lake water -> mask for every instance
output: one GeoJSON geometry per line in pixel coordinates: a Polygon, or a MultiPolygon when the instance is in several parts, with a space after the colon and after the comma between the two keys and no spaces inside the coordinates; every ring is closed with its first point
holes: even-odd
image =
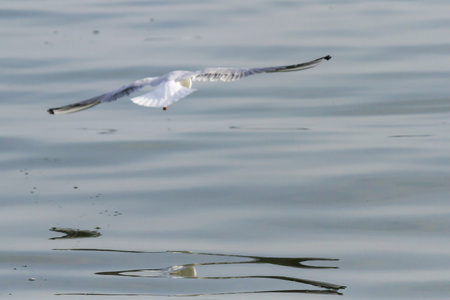
{"type": "Polygon", "coordinates": [[[104,299],[165,299],[174,295],[207,299],[446,299],[450,297],[450,84],[450,1],[199,1],[4,1],[0,2],[0,241],[0,296],[11,299],[104,299]],[[319,67],[301,72],[257,75],[230,83],[194,83],[198,91],[165,110],[136,106],[126,98],[71,115],[49,115],[45,110],[89,98],[144,77],[159,76],[173,70],[195,70],[207,67],[252,67],[293,64],[331,54],[333,58],[319,67]]]}

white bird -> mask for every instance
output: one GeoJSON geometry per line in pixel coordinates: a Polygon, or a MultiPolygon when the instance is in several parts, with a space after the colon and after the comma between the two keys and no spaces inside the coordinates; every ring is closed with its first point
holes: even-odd
{"type": "Polygon", "coordinates": [[[128,95],[146,86],[155,87],[152,91],[143,95],[130,99],[136,104],[148,107],[161,107],[166,110],[168,106],[197,90],[192,88],[192,81],[234,81],[252,75],[262,73],[287,72],[296,71],[312,68],[316,66],[325,60],[331,59],[330,55],[308,62],[286,66],[255,68],[208,68],[197,71],[172,71],[160,77],[152,77],[141,79],[115,90],[83,101],[60,107],[47,109],[50,114],[54,114],[71,113],[83,110],[104,102],[111,102],[128,95]]]}

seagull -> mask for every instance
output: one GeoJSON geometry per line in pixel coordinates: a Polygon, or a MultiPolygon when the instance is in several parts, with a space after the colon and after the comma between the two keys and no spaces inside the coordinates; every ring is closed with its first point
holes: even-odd
{"type": "Polygon", "coordinates": [[[159,77],[150,77],[141,79],[117,89],[83,101],[55,108],[51,108],[46,111],[51,114],[57,114],[72,113],[87,109],[104,102],[111,102],[128,95],[147,86],[154,87],[152,91],[137,97],[130,99],[136,104],[148,107],[162,107],[165,111],[168,106],[197,90],[192,88],[192,81],[235,81],[251,75],[263,73],[288,72],[303,70],[315,67],[324,61],[332,59],[330,54],[312,61],[293,65],[273,67],[251,68],[208,68],[196,71],[173,71],[159,77]]]}

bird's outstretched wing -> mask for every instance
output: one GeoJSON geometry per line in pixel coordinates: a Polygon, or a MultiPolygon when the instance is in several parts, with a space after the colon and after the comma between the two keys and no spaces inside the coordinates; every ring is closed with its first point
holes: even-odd
{"type": "Polygon", "coordinates": [[[87,109],[101,103],[106,94],[102,94],[102,95],[97,96],[83,101],[68,105],[62,106],[63,107],[51,108],[46,111],[50,114],[57,114],[70,113],[77,112],[82,110],[87,109]]]}
{"type": "Polygon", "coordinates": [[[147,85],[152,86],[156,78],[143,78],[145,79],[138,80],[130,84],[115,90],[95,97],[79,102],[55,108],[51,108],[47,110],[50,114],[54,114],[71,113],[80,111],[94,106],[103,102],[109,102],[114,101],[122,97],[127,96],[136,91],[142,88],[147,85]]]}
{"type": "Polygon", "coordinates": [[[263,73],[285,72],[289,72],[303,70],[315,67],[324,61],[332,59],[330,55],[328,55],[308,62],[292,65],[272,67],[252,68],[207,68],[196,72],[191,78],[194,81],[233,81],[238,80],[251,75],[263,73]]]}
{"type": "Polygon", "coordinates": [[[148,107],[165,107],[185,97],[196,90],[191,88],[191,81],[234,81],[250,75],[262,73],[285,72],[297,71],[311,68],[316,66],[325,60],[331,59],[330,55],[305,63],[285,66],[258,68],[209,68],[195,72],[179,71],[171,72],[177,79],[167,81],[160,84],[157,88],[150,92],[141,96],[131,99],[134,103],[148,107]]]}

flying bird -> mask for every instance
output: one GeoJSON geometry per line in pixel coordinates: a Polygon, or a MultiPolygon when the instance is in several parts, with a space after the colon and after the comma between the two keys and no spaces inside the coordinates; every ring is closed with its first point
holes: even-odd
{"type": "Polygon", "coordinates": [[[152,91],[137,97],[130,99],[136,104],[148,107],[162,107],[165,111],[168,106],[197,90],[192,88],[192,81],[234,81],[251,75],[263,73],[288,72],[303,70],[315,67],[325,60],[330,60],[332,56],[328,55],[312,61],[293,65],[273,67],[251,68],[208,68],[197,71],[173,71],[159,77],[151,77],[141,79],[117,89],[83,101],[55,108],[51,108],[47,110],[50,114],[59,114],[76,112],[87,109],[104,102],[111,102],[128,95],[144,87],[149,86],[154,88],[152,91]]]}

